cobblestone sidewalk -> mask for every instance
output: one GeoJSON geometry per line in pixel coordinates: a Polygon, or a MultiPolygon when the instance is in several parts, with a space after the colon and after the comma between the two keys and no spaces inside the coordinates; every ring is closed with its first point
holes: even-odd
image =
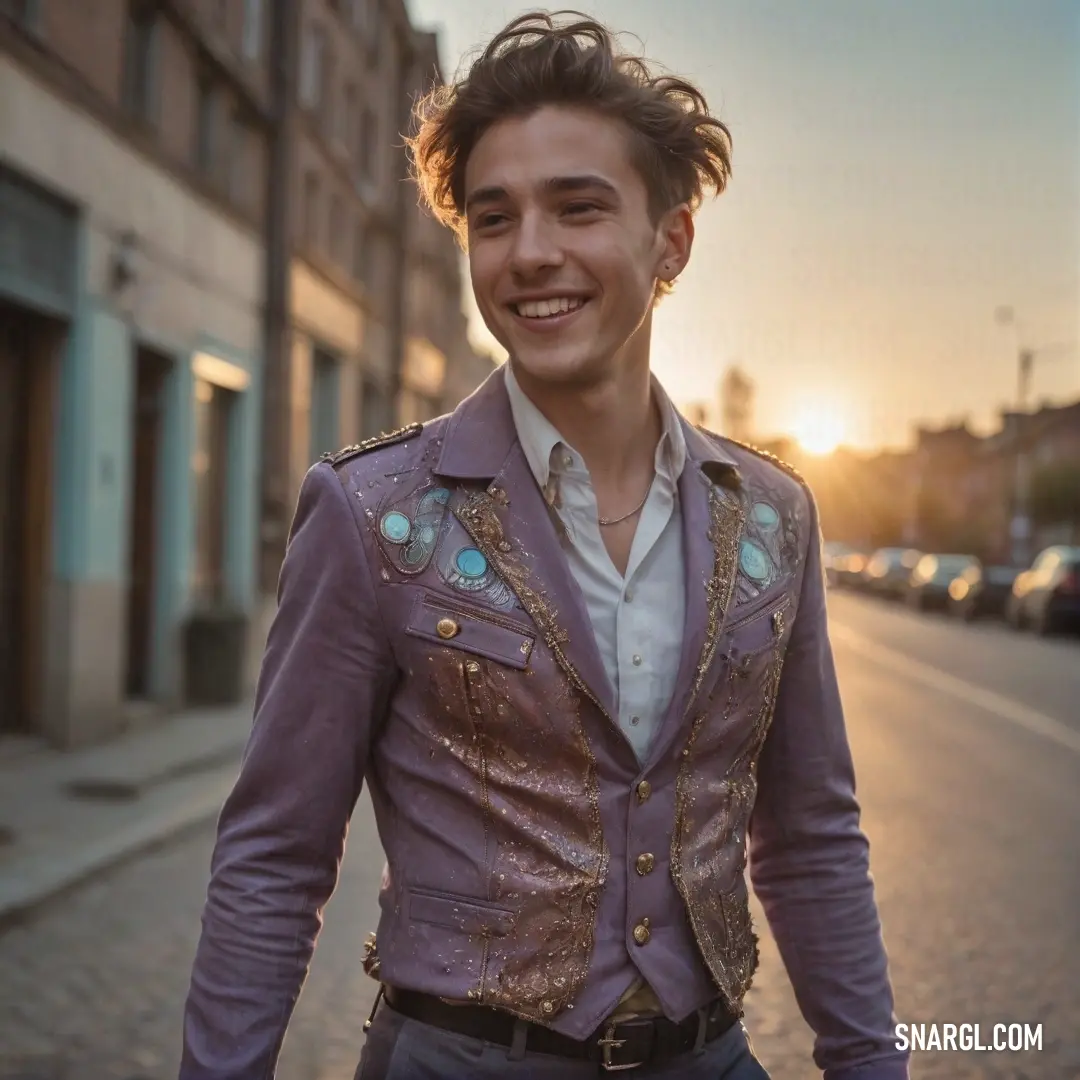
{"type": "Polygon", "coordinates": [[[239,759],[251,725],[251,704],[182,713],[102,745],[67,753],[41,746],[7,749],[0,757],[0,926],[72,886],[132,854],[215,817],[237,774],[239,759]]]}

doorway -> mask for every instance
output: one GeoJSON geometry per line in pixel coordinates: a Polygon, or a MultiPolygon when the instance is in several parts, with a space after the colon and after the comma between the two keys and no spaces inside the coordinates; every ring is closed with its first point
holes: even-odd
{"type": "Polygon", "coordinates": [[[128,552],[127,647],[125,692],[128,699],[148,699],[151,695],[151,685],[158,589],[158,574],[161,458],[164,432],[166,382],[171,370],[171,361],[166,357],[140,345],[135,352],[135,386],[132,404],[132,456],[128,552]]]}
{"type": "Polygon", "coordinates": [[[0,734],[33,732],[39,721],[45,618],[45,586],[48,569],[52,498],[52,447],[55,433],[54,376],[62,329],[57,323],[11,304],[0,302],[0,734]]]}

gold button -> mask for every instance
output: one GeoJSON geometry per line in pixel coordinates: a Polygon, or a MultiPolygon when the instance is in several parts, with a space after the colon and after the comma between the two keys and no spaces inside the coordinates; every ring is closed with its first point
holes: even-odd
{"type": "Polygon", "coordinates": [[[541,1002],[541,1010],[544,1015],[550,1015],[554,1013],[555,1009],[554,1003],[549,1000],[545,1000],[541,1002]]]}
{"type": "Polygon", "coordinates": [[[639,875],[644,876],[648,874],[654,869],[655,863],[654,855],[650,853],[642,853],[637,858],[635,863],[636,869],[639,875]]]}
{"type": "Polygon", "coordinates": [[[639,945],[643,945],[647,944],[651,937],[651,932],[649,926],[649,919],[645,918],[633,929],[633,937],[635,942],[639,945]]]}
{"type": "Polygon", "coordinates": [[[476,661],[471,661],[466,664],[466,672],[471,675],[477,675],[480,671],[480,666],[476,661]]]}
{"type": "Polygon", "coordinates": [[[456,636],[460,631],[460,626],[454,619],[448,618],[441,618],[436,625],[436,631],[439,637],[445,639],[450,639],[456,636]]]}
{"type": "Polygon", "coordinates": [[[636,792],[639,801],[643,803],[648,800],[651,794],[651,785],[647,780],[643,780],[637,785],[636,792]]]}

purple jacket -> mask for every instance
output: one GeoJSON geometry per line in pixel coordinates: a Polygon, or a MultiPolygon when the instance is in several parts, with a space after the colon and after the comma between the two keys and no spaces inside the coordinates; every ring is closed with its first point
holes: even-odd
{"type": "Polygon", "coordinates": [[[380,978],[400,987],[491,1005],[584,1039],[642,975],[677,1021],[719,994],[738,1011],[758,961],[744,875],[749,847],[750,874],[817,1042],[815,1057],[830,1080],[903,1080],[908,1064],[893,1042],[893,1005],[827,629],[815,503],[797,477],[762,455],[685,425],[689,457],[679,487],[686,551],[687,616],[677,690],[643,768],[620,729],[585,606],[561,550],[554,523],[518,444],[501,371],[449,416],[342,453],[310,470],[301,491],[258,691],[254,727],[237,784],[224,807],[186,1015],[182,1080],[253,1080],[270,1076],[336,880],[349,818],[366,778],[388,863],[377,935],[380,978]]]}

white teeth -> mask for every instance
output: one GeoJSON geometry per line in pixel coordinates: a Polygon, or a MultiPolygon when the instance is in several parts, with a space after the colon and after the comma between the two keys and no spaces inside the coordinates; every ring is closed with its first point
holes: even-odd
{"type": "Polygon", "coordinates": [[[529,318],[542,318],[575,310],[583,305],[584,301],[581,297],[569,298],[565,297],[523,302],[516,305],[516,310],[519,315],[529,318]]]}

